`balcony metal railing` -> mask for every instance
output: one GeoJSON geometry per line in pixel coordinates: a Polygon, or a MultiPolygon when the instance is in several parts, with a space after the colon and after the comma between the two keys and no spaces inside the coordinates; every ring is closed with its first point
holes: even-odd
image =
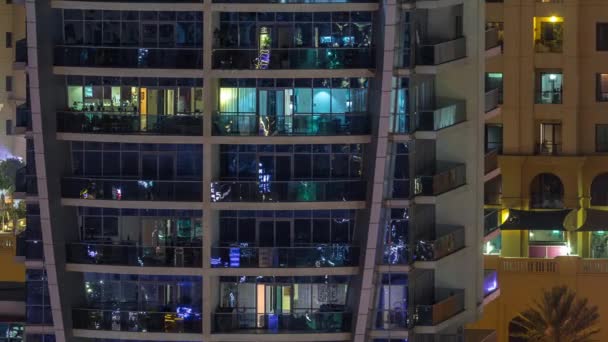
{"type": "Polygon", "coordinates": [[[449,191],[465,184],[466,182],[466,165],[457,163],[438,162],[437,171],[435,175],[421,175],[416,177],[414,183],[414,195],[431,196],[436,196],[449,191]]]}
{"type": "Polygon", "coordinates": [[[536,40],[535,43],[535,52],[540,53],[561,53],[563,50],[563,40],[536,40]]]}
{"type": "Polygon", "coordinates": [[[16,40],[15,47],[15,62],[18,63],[27,63],[28,61],[28,56],[27,41],[25,38],[17,41],[16,40]]]}
{"type": "Polygon", "coordinates": [[[466,37],[461,37],[453,40],[433,43],[434,42],[423,42],[419,47],[417,64],[422,65],[438,65],[460,59],[465,58],[467,54],[466,47],[466,37]]]}
{"type": "Polygon", "coordinates": [[[409,329],[411,324],[407,309],[406,307],[402,309],[382,310],[375,310],[372,314],[373,324],[374,330],[390,330],[409,329]]]}
{"type": "Polygon", "coordinates": [[[543,155],[557,155],[561,154],[561,144],[559,143],[553,143],[546,142],[542,143],[538,143],[535,150],[536,154],[543,155]]]}
{"type": "Polygon", "coordinates": [[[498,150],[495,149],[487,152],[484,157],[484,170],[485,174],[487,174],[497,169],[498,167],[498,150]]]}
{"type": "Polygon", "coordinates": [[[187,135],[191,136],[202,135],[203,117],[201,114],[153,115],[141,115],[136,113],[112,112],[57,112],[57,132],[82,133],[106,133],[115,134],[146,133],[166,135],[187,135]]]}
{"type": "Polygon", "coordinates": [[[434,326],[450,318],[463,311],[464,311],[464,290],[458,289],[437,288],[434,293],[435,299],[433,304],[417,304],[415,307],[415,325],[428,326],[434,326]]]}
{"type": "Polygon", "coordinates": [[[438,104],[436,109],[431,109],[421,110],[416,114],[417,124],[417,130],[426,131],[437,131],[457,124],[466,121],[466,102],[461,100],[438,99],[438,104]]]}
{"type": "Polygon", "coordinates": [[[236,308],[229,312],[217,312],[213,314],[214,332],[217,333],[325,333],[350,332],[352,323],[352,313],[347,311],[325,311],[309,312],[312,310],[294,310],[290,313],[274,314],[267,313],[263,314],[255,313],[255,308],[245,309],[245,313],[242,312],[243,308],[236,308]]]}
{"type": "Polygon", "coordinates": [[[309,267],[340,267],[357,266],[359,261],[359,246],[336,244],[329,244],[323,245],[304,247],[247,247],[240,246],[230,247],[213,247],[211,255],[211,267],[217,267],[242,268],[286,268],[309,267]]]}
{"type": "MultiPolygon", "coordinates": [[[[202,267],[202,248],[190,246],[142,246],[124,241],[119,244],[106,243],[100,242],[79,242],[67,244],[67,261],[71,263],[84,264],[97,264],[148,267],[202,267]]],[[[199,245],[203,244],[199,241],[199,245]]]]}
{"type": "Polygon", "coordinates": [[[487,113],[497,108],[498,108],[500,101],[500,90],[498,89],[494,89],[487,91],[485,94],[485,113],[487,113]]]}
{"type": "Polygon", "coordinates": [[[181,312],[179,309],[173,312],[130,310],[115,309],[111,310],[79,308],[72,309],[73,329],[99,330],[162,333],[202,333],[202,325],[201,314],[187,311],[181,312]]]}
{"type": "Polygon", "coordinates": [[[484,297],[488,296],[494,292],[498,289],[498,274],[497,270],[493,270],[487,269],[485,270],[484,271],[484,278],[483,285],[484,297]]]}
{"type": "Polygon", "coordinates": [[[202,181],[196,181],[174,180],[174,181],[106,179],[77,177],[64,177],[62,180],[62,196],[66,198],[77,198],[89,200],[117,200],[140,201],[183,201],[198,202],[202,201],[202,181]]]}
{"type": "Polygon", "coordinates": [[[328,136],[360,134],[369,134],[370,130],[369,119],[368,115],[364,113],[324,114],[298,114],[280,117],[274,116],[259,116],[254,113],[218,113],[214,115],[213,135],[230,136],[236,135],[245,136],[293,136],[297,135],[312,136],[328,136]]]}
{"type": "Polygon", "coordinates": [[[487,209],[485,210],[484,211],[484,236],[486,236],[493,232],[497,230],[500,225],[500,210],[496,209],[487,209]]]}
{"type": "Polygon", "coordinates": [[[414,256],[416,261],[436,261],[448,255],[465,247],[465,229],[461,226],[438,225],[436,228],[436,233],[437,237],[433,239],[421,239],[416,241],[415,248],[415,252],[414,256]]]}
{"type": "Polygon", "coordinates": [[[68,46],[56,46],[54,50],[54,60],[55,66],[89,67],[130,68],[151,68],[174,69],[201,69],[202,65],[203,55],[202,48],[148,48],[112,47],[68,46]]]}
{"type": "Polygon", "coordinates": [[[249,69],[254,70],[277,69],[326,69],[373,68],[375,64],[374,51],[373,47],[365,47],[361,48],[273,48],[268,50],[223,48],[213,48],[213,69],[249,69]]]}
{"type": "Polygon", "coordinates": [[[273,181],[267,182],[245,181],[216,181],[211,183],[211,200],[214,202],[302,202],[325,201],[360,201],[365,200],[366,190],[366,182],[362,180],[346,180],[312,181],[303,180],[301,181],[273,181]]]}
{"type": "Polygon", "coordinates": [[[497,28],[489,28],[491,29],[486,29],[485,34],[485,49],[488,50],[492,49],[501,45],[501,43],[499,39],[499,33],[497,28]]]}
{"type": "Polygon", "coordinates": [[[562,91],[560,90],[553,90],[551,91],[537,91],[536,94],[536,104],[562,104],[563,99],[562,98],[562,91]]]}

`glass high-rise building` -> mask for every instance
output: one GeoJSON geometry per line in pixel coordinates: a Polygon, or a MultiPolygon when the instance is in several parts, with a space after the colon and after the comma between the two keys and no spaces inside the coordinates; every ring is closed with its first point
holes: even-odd
{"type": "Polygon", "coordinates": [[[31,240],[40,249],[30,263],[42,267],[31,278],[42,282],[47,295],[39,306],[40,322],[31,325],[36,334],[53,334],[56,341],[463,341],[463,324],[476,320],[484,294],[481,249],[483,214],[484,11],[480,1],[226,1],[27,1],[28,65],[32,120],[28,152],[36,174],[29,177],[31,214],[39,221],[31,240]]]}

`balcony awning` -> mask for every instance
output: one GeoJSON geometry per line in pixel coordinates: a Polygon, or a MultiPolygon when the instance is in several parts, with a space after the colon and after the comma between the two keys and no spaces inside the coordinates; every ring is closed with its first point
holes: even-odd
{"type": "Polygon", "coordinates": [[[501,230],[558,230],[565,231],[564,221],[566,217],[571,211],[570,209],[545,211],[534,211],[509,209],[509,215],[507,219],[500,227],[501,230]]]}
{"type": "Polygon", "coordinates": [[[586,209],[586,218],[584,224],[577,231],[601,231],[608,230],[608,211],[592,209],[586,209]]]}

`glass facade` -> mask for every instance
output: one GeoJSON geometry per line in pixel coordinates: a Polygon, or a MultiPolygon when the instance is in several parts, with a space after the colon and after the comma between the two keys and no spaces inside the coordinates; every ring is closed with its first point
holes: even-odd
{"type": "Polygon", "coordinates": [[[256,12],[219,12],[219,26],[214,33],[213,67],[220,69],[325,69],[368,68],[374,65],[372,36],[372,12],[256,12]]]}
{"type": "Polygon", "coordinates": [[[62,43],[55,46],[55,64],[65,66],[150,68],[186,68],[193,69],[202,67],[202,50],[203,38],[202,12],[187,11],[179,12],[96,10],[80,10],[66,9],[61,11],[63,28],[62,43]]]}
{"type": "Polygon", "coordinates": [[[365,134],[369,133],[368,115],[368,80],[364,78],[336,78],[332,79],[224,79],[220,80],[218,111],[214,118],[214,135],[258,135],[262,136],[285,135],[336,135],[365,134]]]}
{"type": "Polygon", "coordinates": [[[212,200],[217,202],[262,201],[344,201],[363,200],[365,196],[365,183],[362,179],[363,151],[364,145],[358,144],[325,145],[220,145],[220,180],[212,184],[212,200]]]}
{"type": "Polygon", "coordinates": [[[35,269],[26,269],[26,324],[39,325],[53,325],[53,320],[49,295],[47,278],[45,270],[35,269]]]}
{"type": "Polygon", "coordinates": [[[65,106],[57,111],[57,128],[58,132],[83,133],[144,133],[178,135],[202,135],[203,92],[202,79],[186,78],[158,78],[74,76],[67,76],[66,80],[66,99],[65,106]]]}
{"type": "Polygon", "coordinates": [[[291,210],[287,211],[221,211],[220,218],[219,244],[212,250],[211,267],[338,267],[358,265],[359,249],[355,242],[356,214],[354,210],[291,210]]]}
{"type": "Polygon", "coordinates": [[[72,176],[63,178],[62,186],[63,197],[84,199],[164,201],[201,201],[202,183],[202,145],[100,143],[92,142],[71,142],[72,176]]]}
{"type": "Polygon", "coordinates": [[[202,333],[201,309],[202,305],[202,279],[198,277],[179,276],[125,275],[90,273],[84,273],[84,302],[81,307],[73,309],[73,324],[75,329],[132,331],[139,332],[154,332],[177,333],[183,332],[202,333]]]}
{"type": "Polygon", "coordinates": [[[197,210],[171,210],[92,208],[84,208],[80,207],[78,219],[80,223],[79,240],[67,244],[67,262],[95,264],[166,267],[202,267],[202,212],[197,210]]]}
{"type": "Polygon", "coordinates": [[[223,333],[235,333],[248,331],[261,333],[334,332],[350,331],[352,313],[347,305],[349,294],[349,277],[339,276],[305,277],[243,277],[221,277],[219,290],[220,304],[214,315],[214,332],[223,333]]]}

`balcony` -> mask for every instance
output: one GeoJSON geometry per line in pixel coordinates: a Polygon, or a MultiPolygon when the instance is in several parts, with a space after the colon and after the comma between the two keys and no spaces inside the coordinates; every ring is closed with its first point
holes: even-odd
{"type": "Polygon", "coordinates": [[[218,112],[214,116],[213,134],[220,136],[331,136],[354,135],[370,134],[369,116],[365,113],[323,114],[300,114],[288,116],[260,116],[253,113],[249,114],[239,114],[218,112]]]}
{"type": "Polygon", "coordinates": [[[26,65],[28,61],[28,56],[27,41],[25,38],[19,40],[15,42],[15,59],[14,64],[19,64],[24,66],[26,65]]]}
{"type": "MultiPolygon", "coordinates": [[[[344,310],[343,305],[323,305],[319,311],[311,312],[308,310],[295,310],[291,313],[279,314],[272,314],[242,313],[235,309],[222,309],[229,312],[217,312],[213,314],[213,333],[252,333],[256,334],[297,333],[329,333],[350,332],[352,323],[352,313],[344,310]]],[[[253,308],[247,311],[253,311],[253,308]]]]}
{"type": "Polygon", "coordinates": [[[535,153],[538,155],[558,155],[562,153],[561,144],[557,143],[545,142],[544,143],[540,143],[536,144],[535,149],[535,153]]]}
{"type": "Polygon", "coordinates": [[[374,311],[372,316],[373,322],[373,328],[376,330],[404,330],[410,328],[410,321],[407,309],[394,309],[392,310],[378,310],[374,311]]]}
{"type": "Polygon", "coordinates": [[[202,114],[154,115],[140,115],[136,113],[102,112],[57,112],[57,132],[76,133],[127,134],[141,134],[178,135],[193,136],[202,135],[203,119],[202,114]]]}
{"type": "Polygon", "coordinates": [[[486,51],[502,45],[502,43],[499,38],[499,33],[497,28],[490,28],[492,29],[487,29],[485,32],[485,47],[486,51]]]}
{"type": "Polygon", "coordinates": [[[318,3],[323,4],[334,4],[357,3],[377,3],[372,0],[235,0],[213,0],[213,3],[245,3],[268,4],[273,4],[277,3],[284,4],[314,4],[318,3]]]}
{"type": "Polygon", "coordinates": [[[463,226],[443,225],[437,225],[433,233],[434,236],[428,239],[420,239],[416,241],[415,248],[414,257],[416,261],[436,261],[465,247],[465,230],[463,226]]]}
{"type": "Polygon", "coordinates": [[[486,175],[497,169],[498,169],[498,152],[495,148],[494,150],[489,151],[485,154],[484,159],[484,174],[486,175]]]}
{"type": "Polygon", "coordinates": [[[30,110],[28,104],[24,103],[17,106],[16,109],[16,126],[21,132],[30,131],[32,130],[32,115],[30,110]]]}
{"type": "Polygon", "coordinates": [[[461,100],[457,100],[439,99],[435,109],[430,109],[422,110],[417,113],[417,130],[424,131],[437,131],[460,123],[466,121],[466,102],[461,100]]]}
{"type": "Polygon", "coordinates": [[[374,49],[370,47],[362,48],[273,48],[268,50],[217,48],[213,50],[213,69],[237,69],[242,70],[307,69],[367,69],[374,68],[375,64],[374,49]]]}
{"type": "Polygon", "coordinates": [[[484,269],[484,274],[483,287],[484,297],[486,297],[495,292],[498,288],[498,274],[497,270],[487,269],[485,271],[484,269]]]}
{"type": "Polygon", "coordinates": [[[67,198],[76,198],[90,200],[112,200],[135,201],[161,201],[202,202],[202,181],[164,181],[105,179],[73,177],[64,177],[61,182],[62,190],[62,197],[67,198]]]}
{"type": "Polygon", "coordinates": [[[434,326],[449,319],[464,310],[464,290],[457,289],[437,288],[434,293],[434,297],[429,304],[417,304],[415,307],[415,325],[424,326],[434,326]]]}
{"type": "Polygon", "coordinates": [[[139,68],[145,69],[150,68],[175,69],[202,69],[202,49],[150,48],[87,47],[69,46],[56,46],[54,52],[54,66],[78,67],[139,68]]]}
{"type": "Polygon", "coordinates": [[[485,113],[488,113],[499,107],[500,102],[500,100],[501,94],[499,89],[491,89],[493,90],[486,91],[485,94],[485,113]]]}
{"type": "Polygon", "coordinates": [[[428,41],[424,42],[419,46],[419,50],[417,64],[420,65],[434,66],[439,65],[466,57],[466,37],[461,37],[453,40],[438,42],[432,42],[428,41]]]}
{"type": "Polygon", "coordinates": [[[191,244],[187,246],[145,246],[137,245],[131,241],[123,241],[118,243],[88,242],[79,242],[67,244],[67,262],[79,264],[95,264],[146,267],[202,267],[202,247],[195,247],[191,244]]]}
{"type": "Polygon", "coordinates": [[[218,268],[222,267],[237,268],[289,268],[308,267],[312,268],[327,267],[343,267],[358,266],[359,260],[359,247],[350,245],[321,245],[309,247],[242,247],[238,246],[232,247],[213,247],[211,254],[211,267],[218,268]]]}
{"type": "Polygon", "coordinates": [[[189,333],[202,334],[202,325],[201,314],[187,311],[181,312],[179,307],[175,312],[163,312],[162,309],[157,311],[129,310],[118,309],[110,310],[96,309],[76,308],[72,310],[73,329],[95,330],[156,333],[189,333]]]}
{"type": "Polygon", "coordinates": [[[540,39],[535,41],[535,52],[540,53],[562,53],[563,49],[563,40],[559,39],[551,40],[540,40],[540,39]]]}
{"type": "Polygon", "coordinates": [[[485,209],[484,212],[484,236],[487,236],[493,232],[497,230],[500,225],[500,210],[496,209],[485,209]]]}
{"type": "MultiPolygon", "coordinates": [[[[414,185],[414,194],[417,196],[436,196],[452,190],[465,184],[466,182],[466,165],[458,163],[444,162],[438,161],[434,175],[420,175],[415,178],[414,185]]],[[[432,174],[432,171],[427,172],[432,174]]]]}
{"type": "Polygon", "coordinates": [[[361,180],[342,180],[320,181],[303,181],[271,181],[267,182],[245,181],[216,181],[211,183],[211,198],[212,202],[303,202],[326,201],[363,201],[366,197],[366,182],[361,180]]]}
{"type": "Polygon", "coordinates": [[[562,91],[560,90],[550,90],[548,91],[537,91],[536,94],[536,104],[562,104],[562,91]]]}
{"type": "Polygon", "coordinates": [[[37,179],[35,174],[29,174],[30,170],[26,167],[17,170],[15,181],[15,192],[20,193],[25,193],[26,195],[30,195],[34,196],[38,194],[37,179]]]}

